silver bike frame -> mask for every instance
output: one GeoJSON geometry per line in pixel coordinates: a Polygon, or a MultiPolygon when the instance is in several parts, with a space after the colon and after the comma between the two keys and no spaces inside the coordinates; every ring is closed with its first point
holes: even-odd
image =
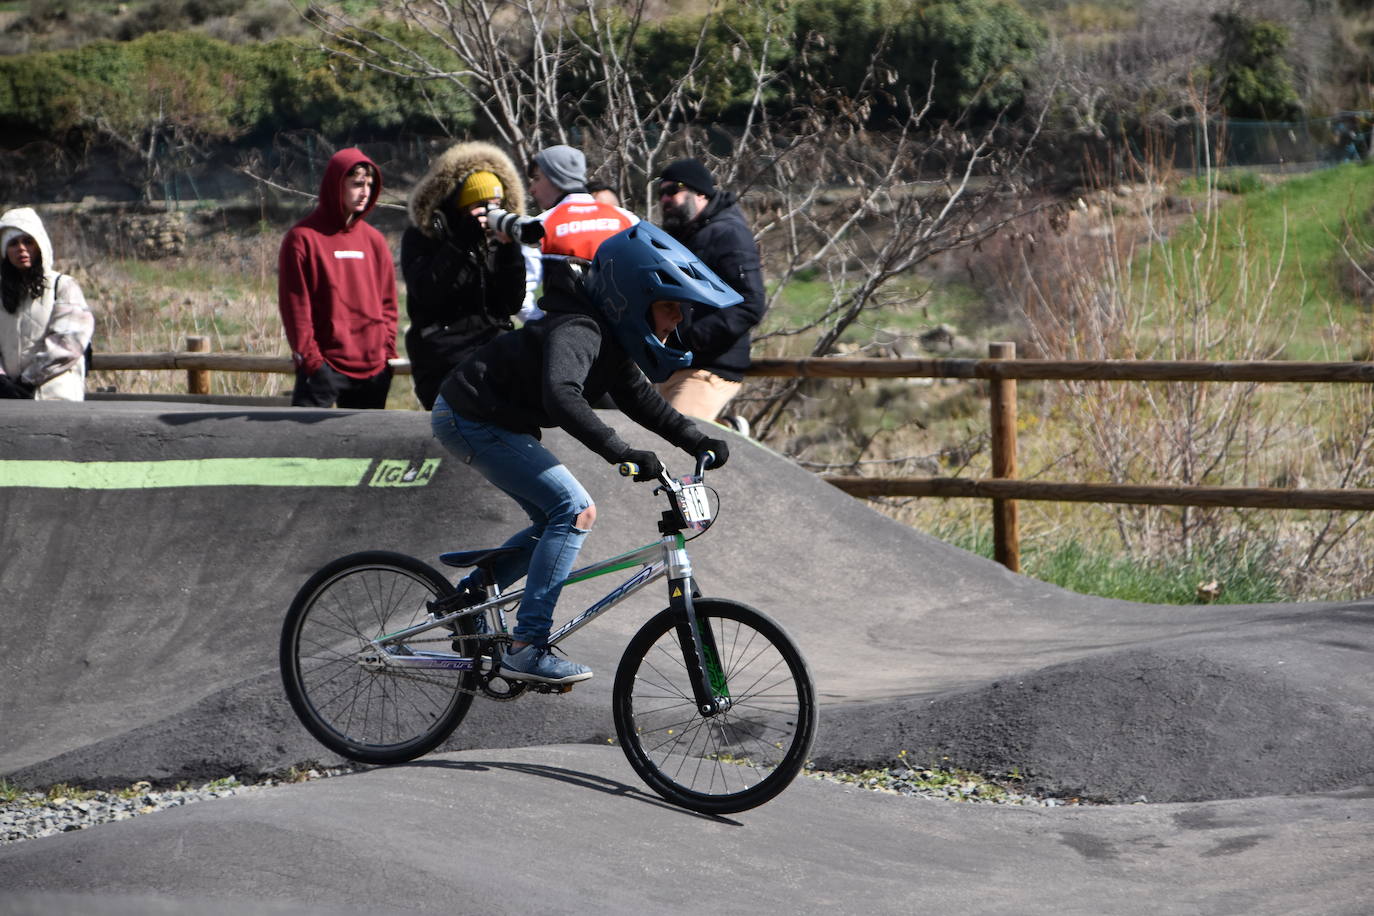
{"type": "MultiPolygon", "coordinates": [[[[557,644],[582,628],[606,611],[666,575],[677,579],[691,576],[690,561],[685,548],[685,540],[681,534],[664,535],[659,541],[572,572],[563,584],[567,585],[636,566],[641,569],[602,598],[551,633],[547,641],[550,646],[557,644]]],[[[474,660],[451,653],[423,651],[408,655],[395,655],[386,651],[387,647],[398,645],[417,635],[448,624],[458,619],[498,608],[504,621],[504,608],[518,603],[524,592],[523,588],[491,596],[486,602],[372,639],[369,647],[384,653],[387,666],[414,668],[467,669],[474,660]]]]}

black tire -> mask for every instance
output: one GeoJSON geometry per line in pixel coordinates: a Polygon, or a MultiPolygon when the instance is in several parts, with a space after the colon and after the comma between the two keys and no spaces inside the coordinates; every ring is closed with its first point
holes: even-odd
{"type": "Polygon", "coordinates": [[[745,810],[769,801],[788,786],[806,762],[815,733],[817,717],[814,684],[806,662],[785,632],[767,616],[745,605],[721,599],[701,599],[694,604],[699,621],[710,625],[733,705],[726,711],[708,719],[698,712],[685,665],[677,626],[679,617],[671,608],[656,615],[631,640],[618,667],[613,690],[613,713],[619,741],[632,767],[653,790],[669,801],[702,813],[725,814],[745,810]]]}
{"type": "MultiPolygon", "coordinates": [[[[419,670],[400,671],[363,663],[360,654],[373,638],[426,620],[426,602],[453,592],[453,586],[439,573],[420,560],[398,553],[370,550],[338,558],[316,572],[296,594],[284,623],[280,644],[280,663],[285,691],[294,711],[311,734],[329,749],[352,760],[375,764],[402,763],[434,749],[453,732],[472,704],[475,677],[473,671],[419,670]]],[[[419,635],[415,647],[446,650],[454,640],[446,630],[438,629],[419,635]]],[[[476,639],[461,641],[463,655],[475,654],[476,639]]],[[[462,619],[462,634],[470,636],[475,628],[470,619],[462,619]]]]}

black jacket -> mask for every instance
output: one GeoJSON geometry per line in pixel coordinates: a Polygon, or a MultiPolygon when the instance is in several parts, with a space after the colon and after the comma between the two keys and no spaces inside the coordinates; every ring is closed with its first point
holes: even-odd
{"type": "Polygon", "coordinates": [[[440,393],[457,415],[539,437],[542,428],[560,427],[610,463],[622,461],[631,447],[617,433],[598,418],[591,405],[608,394],[618,408],[632,420],[693,455],[706,439],[694,423],[669,406],[615,340],[609,327],[583,295],[554,289],[540,299],[546,315],[477,349],[444,380],[440,393]]]}
{"type": "Polygon", "coordinates": [[[710,199],[704,211],[686,227],[670,232],[732,288],[745,298],[739,305],[723,309],[695,309],[674,333],[679,345],[693,353],[692,369],[704,369],[730,381],[741,381],[750,361],[750,330],[760,322],[766,309],[761,260],[758,248],[738,206],[734,192],[719,190],[710,199]]]}
{"type": "Polygon", "coordinates": [[[406,306],[410,324],[405,336],[417,396],[426,409],[431,409],[445,375],[473,350],[514,326],[510,318],[520,309],[525,293],[525,265],[518,243],[488,245],[476,219],[464,213],[455,239],[435,239],[411,225],[403,234],[400,261],[407,289],[406,306]]]}

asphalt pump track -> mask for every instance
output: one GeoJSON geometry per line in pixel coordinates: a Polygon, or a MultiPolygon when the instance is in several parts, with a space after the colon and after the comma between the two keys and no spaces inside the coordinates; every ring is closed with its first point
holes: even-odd
{"type": "MultiPolygon", "coordinates": [[[[813,759],[820,768],[896,760],[1020,776],[1029,791],[1118,803],[1115,807],[1029,811],[912,804],[896,815],[865,793],[803,779],[772,804],[729,823],[759,828],[748,848],[761,857],[826,821],[843,841],[826,886],[840,896],[828,907],[814,885],[827,869],[769,865],[777,905],[808,911],[898,912],[918,901],[962,912],[1299,912],[1368,912],[1374,903],[1370,840],[1374,770],[1374,602],[1160,607],[1082,596],[1035,581],[891,521],[769,450],[735,436],[730,464],[710,480],[721,496],[722,517],[692,548],[702,592],[753,604],[783,623],[809,659],[823,704],[813,759]],[[941,875],[890,886],[869,867],[895,850],[944,865],[941,875]],[[848,855],[869,865],[843,869],[848,855]]],[[[317,567],[344,553],[381,547],[433,561],[441,551],[495,546],[525,522],[517,507],[431,440],[426,414],[97,402],[0,406],[0,584],[7,635],[0,647],[0,775],[19,785],[117,786],[255,776],[308,762],[341,763],[304,733],[281,694],[275,646],[290,597],[317,567]]],[[[436,809],[483,812],[509,793],[498,819],[553,804],[638,848],[661,850],[663,818],[686,831],[701,823],[645,796],[610,741],[610,675],[628,638],[663,601],[651,588],[574,637],[565,647],[600,675],[566,695],[477,704],[447,745],[416,764],[283,789],[273,805],[230,800],[0,849],[0,912],[229,911],[247,901],[288,911],[539,912],[475,889],[502,860],[496,852],[467,858],[474,872],[447,870],[431,891],[392,896],[361,861],[432,869],[403,851],[436,809]],[[294,868],[227,881],[186,843],[222,866],[287,855],[294,868]],[[419,784],[428,802],[395,823],[378,823],[377,795],[413,799],[419,784]],[[356,849],[336,836],[355,820],[369,825],[356,849]],[[334,877],[325,890],[299,877],[313,867],[334,877]],[[607,798],[638,808],[608,816],[607,798]]],[[[546,440],[588,487],[600,510],[583,559],[606,557],[652,540],[657,500],[556,431],[546,440]]],[[[598,899],[611,911],[690,909],[701,898],[667,896],[634,882],[598,899]]],[[[623,434],[686,469],[688,459],[611,412],[623,434]]],[[[760,881],[744,858],[712,866],[722,881],[760,881]]],[[[589,896],[605,859],[594,855],[581,865],[589,896]]],[[[720,846],[720,837],[692,834],[673,847],[720,846]]],[[[566,606],[596,597],[595,585],[565,592],[566,606]]]]}

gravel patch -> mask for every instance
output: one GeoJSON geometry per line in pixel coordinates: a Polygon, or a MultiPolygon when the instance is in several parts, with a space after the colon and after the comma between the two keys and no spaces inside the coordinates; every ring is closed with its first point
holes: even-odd
{"type": "Polygon", "coordinates": [[[0,845],[88,828],[99,824],[118,821],[199,802],[230,797],[280,785],[328,777],[353,771],[348,767],[300,770],[283,777],[269,777],[253,783],[243,783],[231,776],[191,788],[156,789],[147,781],[135,783],[127,789],[116,791],[90,790],[67,786],[56,786],[42,793],[32,792],[22,793],[7,801],[0,802],[0,845]]]}
{"type": "Polygon", "coordinates": [[[1097,805],[1103,803],[1077,797],[1053,797],[1022,791],[1013,778],[992,778],[961,770],[953,769],[912,767],[899,763],[894,766],[847,770],[827,770],[809,769],[803,772],[807,776],[888,794],[967,803],[1037,807],[1055,807],[1097,805]]]}

